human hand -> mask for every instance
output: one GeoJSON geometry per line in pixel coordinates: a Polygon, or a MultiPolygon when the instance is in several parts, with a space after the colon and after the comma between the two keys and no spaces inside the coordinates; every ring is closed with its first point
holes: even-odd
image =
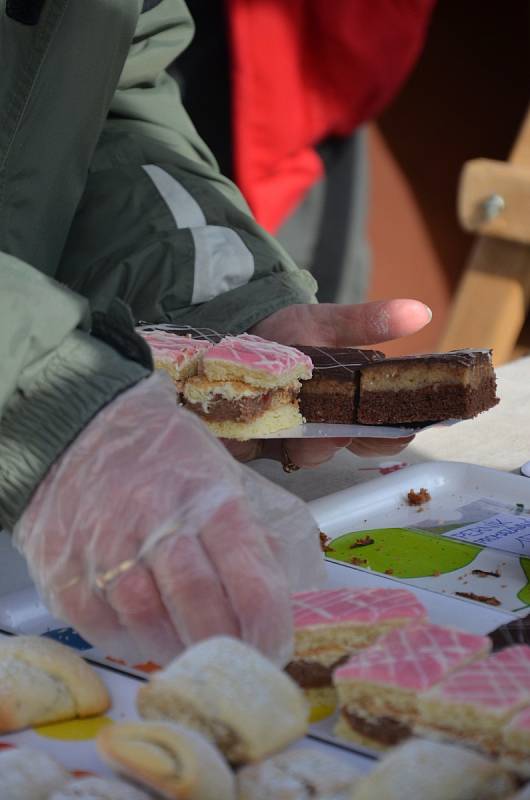
{"type": "Polygon", "coordinates": [[[168,377],[158,373],[123,394],[102,410],[49,471],[15,529],[15,542],[25,556],[34,579],[53,612],[73,624],[82,635],[108,653],[129,659],[146,658],[164,664],[190,643],[217,634],[239,636],[282,664],[289,659],[291,644],[290,592],[320,584],[324,578],[317,526],[304,503],[233,460],[195,415],[175,406],[174,388],[168,377]]]}
{"type": "MultiPolygon", "coordinates": [[[[300,344],[329,347],[362,347],[412,334],[430,322],[432,315],[430,309],[419,301],[408,299],[396,299],[355,305],[319,304],[296,304],[282,309],[266,318],[253,327],[250,332],[261,337],[292,345],[300,344]]],[[[284,461],[286,452],[293,464],[302,467],[312,467],[329,460],[336,452],[345,447],[357,455],[367,457],[396,455],[413,440],[412,436],[396,439],[370,438],[268,440],[243,443],[224,442],[235,457],[243,461],[260,457],[271,458],[284,461]]]]}

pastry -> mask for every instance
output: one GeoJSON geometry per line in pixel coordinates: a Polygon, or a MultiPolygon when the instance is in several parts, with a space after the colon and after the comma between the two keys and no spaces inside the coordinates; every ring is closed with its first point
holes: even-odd
{"type": "Polygon", "coordinates": [[[65,786],[47,797],[47,800],[150,800],[151,796],[140,790],[132,786],[121,781],[96,777],[88,777],[69,781],[65,786]]]}
{"type": "Polygon", "coordinates": [[[515,787],[512,777],[495,762],[469,750],[457,746],[435,742],[411,739],[390,752],[373,771],[359,781],[352,794],[351,800],[495,800],[506,797],[515,787]]]}
{"type": "Polygon", "coordinates": [[[426,610],[413,593],[403,589],[371,588],[356,589],[350,588],[339,588],[293,594],[293,611],[295,630],[295,654],[286,670],[306,692],[311,705],[335,705],[335,691],[332,684],[332,672],[353,652],[371,645],[378,637],[392,628],[426,620],[426,610]]]}
{"type": "Polygon", "coordinates": [[[200,416],[217,436],[246,440],[303,423],[298,406],[300,381],[310,378],[312,369],[311,360],[295,349],[253,336],[244,334],[237,337],[226,337],[219,343],[214,345],[204,354],[198,376],[187,381],[184,390],[184,396],[187,408],[200,416]]]}
{"type": "Polygon", "coordinates": [[[211,343],[205,340],[192,339],[188,336],[180,336],[164,330],[144,330],[140,328],[138,331],[148,344],[152,352],[155,368],[165,370],[171,377],[175,384],[179,401],[181,400],[184,381],[191,376],[196,375],[199,367],[199,361],[202,354],[211,347],[211,343]]]}
{"type": "Polygon", "coordinates": [[[350,800],[352,790],[359,776],[354,768],[320,750],[312,748],[289,750],[257,764],[244,767],[238,773],[239,800],[350,800]]]}
{"type": "Polygon", "coordinates": [[[499,403],[496,394],[496,382],[490,350],[460,350],[446,353],[392,358],[373,362],[361,370],[359,395],[358,422],[371,425],[386,424],[418,423],[451,419],[465,419],[473,417],[499,403]]]}
{"type": "Polygon", "coordinates": [[[128,778],[170,800],[184,798],[188,800],[235,800],[235,779],[227,764],[215,747],[206,739],[194,730],[169,722],[143,722],[119,723],[108,727],[102,731],[97,740],[98,750],[105,761],[114,769],[128,778]]]}
{"type": "Polygon", "coordinates": [[[529,707],[525,709],[512,718],[502,730],[501,756],[504,764],[526,778],[530,780],[530,703],[529,707]]]}
{"type": "Polygon", "coordinates": [[[73,650],[48,638],[32,636],[3,637],[0,641],[0,733],[7,733],[31,726],[100,714],[107,710],[110,702],[106,688],[96,672],[73,650]]]}
{"type": "Polygon", "coordinates": [[[18,747],[0,751],[0,796],[2,800],[47,800],[53,792],[60,789],[68,780],[69,776],[65,769],[44,752],[25,747],[18,747]]]}
{"type": "Polygon", "coordinates": [[[338,694],[341,715],[336,732],[344,737],[381,746],[392,745],[411,735],[418,711],[418,694],[436,684],[445,676],[473,659],[486,655],[491,645],[487,637],[468,634],[451,628],[430,624],[418,624],[395,629],[384,635],[372,646],[355,654],[342,666],[335,671],[333,678],[338,694]]]}
{"type": "Polygon", "coordinates": [[[416,730],[420,733],[467,743],[494,755],[501,750],[503,726],[517,711],[530,703],[530,647],[523,645],[515,645],[491,655],[486,659],[470,664],[447,677],[437,686],[419,697],[419,713],[416,730]]]}
{"type": "Polygon", "coordinates": [[[300,400],[301,413],[307,422],[338,423],[351,424],[356,422],[360,379],[360,368],[370,362],[384,359],[384,353],[374,350],[362,350],[354,348],[330,348],[295,345],[301,352],[310,357],[313,363],[313,374],[311,379],[304,382],[301,389],[300,400]]]}
{"type": "Polygon", "coordinates": [[[279,750],[306,732],[308,711],[303,694],[292,680],[256,650],[238,640],[227,637],[214,637],[191,647],[160,672],[156,673],[138,692],[137,705],[140,715],[145,718],[175,721],[194,728],[215,743],[229,761],[238,764],[255,761],[279,750]]]}

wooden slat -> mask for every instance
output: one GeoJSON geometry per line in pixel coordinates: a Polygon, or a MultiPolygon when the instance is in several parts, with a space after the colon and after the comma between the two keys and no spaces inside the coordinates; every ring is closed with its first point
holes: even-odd
{"type": "MultiPolygon", "coordinates": [[[[511,359],[530,306],[530,246],[488,237],[480,237],[472,252],[452,306],[446,331],[439,345],[440,350],[457,349],[463,347],[493,347],[495,360],[498,365],[511,359]]],[[[530,167],[530,109],[526,115],[509,160],[517,164],[530,167]]]]}

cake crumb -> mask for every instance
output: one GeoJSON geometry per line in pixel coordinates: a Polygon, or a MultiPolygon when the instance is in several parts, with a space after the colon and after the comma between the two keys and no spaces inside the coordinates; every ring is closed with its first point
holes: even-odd
{"type": "Polygon", "coordinates": [[[394,573],[394,570],[391,568],[387,569],[386,569],[384,574],[391,575],[395,574],[394,573]]]}
{"type": "Polygon", "coordinates": [[[435,570],[432,574],[433,577],[439,577],[441,574],[442,573],[438,570],[435,570]]]}
{"type": "Polygon", "coordinates": [[[368,564],[367,559],[362,559],[357,557],[353,557],[349,562],[353,565],[362,566],[368,564]]]}
{"type": "Polygon", "coordinates": [[[456,595],[462,597],[480,602],[493,606],[498,606],[502,604],[496,597],[492,596],[485,596],[476,594],[472,592],[455,592],[456,595]]]}
{"type": "Polygon", "coordinates": [[[407,493],[407,502],[409,506],[418,506],[431,500],[431,496],[429,492],[426,488],[420,488],[420,490],[416,491],[412,489],[407,493]]]}
{"type": "Polygon", "coordinates": [[[491,571],[487,571],[479,569],[474,569],[471,574],[480,577],[488,577],[488,576],[500,578],[501,574],[499,570],[491,571]]]}
{"type": "Polygon", "coordinates": [[[367,535],[366,536],[355,540],[353,544],[350,545],[350,549],[354,549],[360,547],[368,546],[374,543],[374,539],[367,535]]]}
{"type": "Polygon", "coordinates": [[[321,550],[325,553],[329,552],[333,552],[333,549],[329,545],[331,541],[331,537],[327,536],[324,532],[320,531],[319,533],[321,550]]]}

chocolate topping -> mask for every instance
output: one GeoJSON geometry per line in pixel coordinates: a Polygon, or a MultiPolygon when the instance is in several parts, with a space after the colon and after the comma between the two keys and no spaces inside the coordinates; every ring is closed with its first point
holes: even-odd
{"type": "Polygon", "coordinates": [[[329,666],[326,666],[315,661],[306,661],[302,659],[292,661],[286,666],[285,670],[301,688],[312,689],[327,687],[332,684],[332,672],[348,660],[348,655],[345,655],[329,666]]]}
{"type": "Polygon", "coordinates": [[[500,626],[488,634],[493,644],[493,653],[515,644],[525,644],[530,645],[530,613],[522,618],[513,620],[500,626]]]}
{"type": "Polygon", "coordinates": [[[295,345],[297,349],[310,357],[313,363],[313,380],[323,377],[327,379],[331,378],[350,382],[360,368],[374,361],[384,360],[384,353],[374,350],[365,350],[354,348],[324,348],[301,345],[295,345]]]}
{"type": "Polygon", "coordinates": [[[355,714],[349,710],[342,709],[341,713],[349,725],[355,732],[368,737],[384,745],[394,745],[410,737],[412,733],[411,727],[393,718],[384,716],[370,719],[370,720],[355,714]]]}

